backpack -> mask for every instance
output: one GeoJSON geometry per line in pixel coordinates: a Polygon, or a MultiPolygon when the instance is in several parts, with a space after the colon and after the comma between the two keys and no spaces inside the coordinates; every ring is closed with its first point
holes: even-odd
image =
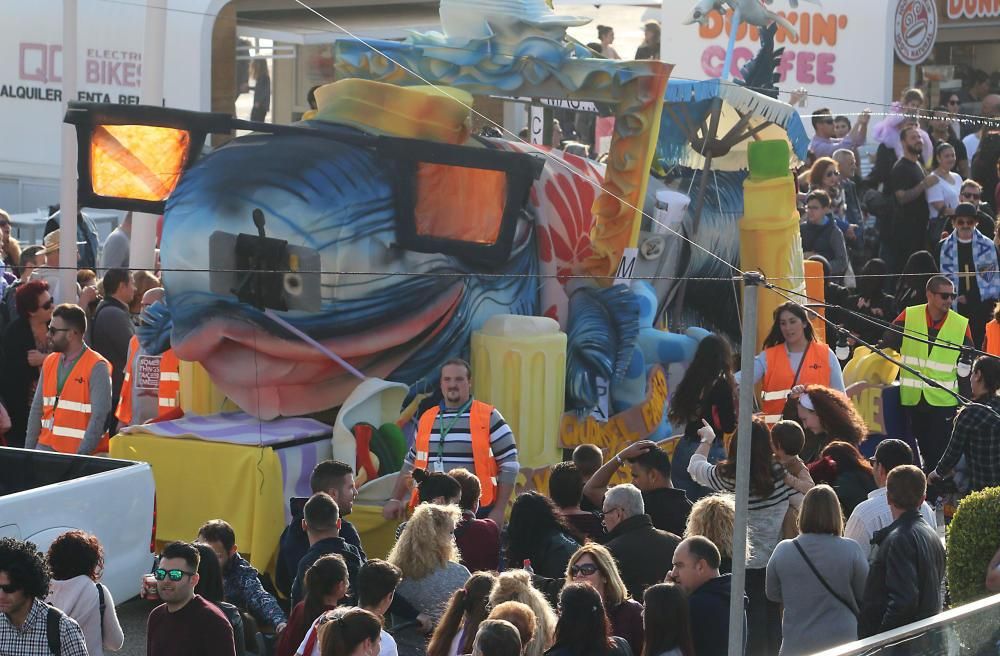
{"type": "Polygon", "coordinates": [[[49,650],[53,656],[60,656],[61,650],[60,622],[64,613],[50,604],[47,609],[46,626],[47,639],[49,650]]]}
{"type": "Polygon", "coordinates": [[[105,613],[106,605],[104,592],[101,584],[95,582],[95,586],[97,589],[99,601],[99,609],[101,633],[103,639],[104,631],[103,622],[105,613]]]}

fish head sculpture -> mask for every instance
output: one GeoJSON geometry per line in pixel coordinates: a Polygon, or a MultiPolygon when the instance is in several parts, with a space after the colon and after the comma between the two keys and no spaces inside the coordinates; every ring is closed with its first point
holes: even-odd
{"type": "Polygon", "coordinates": [[[343,124],[316,119],[297,132],[242,136],[202,158],[186,173],[167,203],[160,250],[172,324],[171,343],[179,358],[201,362],[218,387],[245,411],[263,418],[309,414],[338,406],[356,385],[358,379],[293,332],[300,331],[365,374],[412,384],[432,373],[439,362],[462,353],[472,332],[496,312],[534,314],[539,302],[534,276],[538,266],[532,214],[524,206],[539,167],[530,155],[504,151],[485,141],[466,139],[459,145],[422,140],[397,140],[355,128],[349,115],[343,124]]]}

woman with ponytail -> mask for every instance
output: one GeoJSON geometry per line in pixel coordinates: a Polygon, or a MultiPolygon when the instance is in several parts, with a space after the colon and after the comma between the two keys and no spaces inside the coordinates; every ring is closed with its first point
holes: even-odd
{"type": "MultiPolygon", "coordinates": [[[[339,554],[328,554],[321,557],[306,571],[305,578],[306,595],[304,600],[295,605],[290,615],[286,628],[279,636],[275,652],[276,656],[293,656],[305,637],[313,622],[325,611],[334,609],[347,594],[348,582],[348,570],[344,559],[339,554]]],[[[302,646],[307,647],[302,653],[311,653],[312,644],[302,646]]]]}
{"type": "Polygon", "coordinates": [[[454,592],[432,636],[427,649],[427,656],[453,656],[472,653],[472,648],[479,625],[487,617],[490,592],[494,584],[495,576],[489,572],[477,572],[470,577],[464,587],[454,592]]]}
{"type": "Polygon", "coordinates": [[[319,639],[322,647],[321,656],[379,656],[382,621],[372,612],[354,607],[326,623],[319,629],[319,639]]]}
{"type": "MultiPolygon", "coordinates": [[[[411,474],[414,481],[417,485],[419,504],[430,503],[440,505],[458,505],[462,495],[462,490],[458,481],[449,474],[441,472],[430,472],[417,468],[411,474]]],[[[396,528],[395,537],[397,541],[408,523],[404,521],[396,528]]]]}

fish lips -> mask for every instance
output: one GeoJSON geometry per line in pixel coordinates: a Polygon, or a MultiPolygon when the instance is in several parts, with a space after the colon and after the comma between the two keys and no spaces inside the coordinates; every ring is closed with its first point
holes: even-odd
{"type": "MultiPolygon", "coordinates": [[[[340,405],[359,381],[312,346],[269,323],[221,314],[209,317],[172,346],[180,359],[201,363],[219,389],[243,410],[262,419],[321,412],[340,405]]],[[[463,286],[456,284],[446,290],[419,312],[360,333],[317,340],[325,347],[349,362],[367,376],[386,377],[448,323],[461,299],[463,286]]]]}

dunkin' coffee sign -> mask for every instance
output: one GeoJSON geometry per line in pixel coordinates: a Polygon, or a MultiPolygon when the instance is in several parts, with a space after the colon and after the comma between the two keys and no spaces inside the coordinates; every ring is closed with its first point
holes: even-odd
{"type": "Polygon", "coordinates": [[[938,21],[937,8],[933,0],[898,0],[894,17],[894,36],[895,52],[900,61],[908,65],[919,65],[930,55],[937,37],[938,21]]]}
{"type": "Polygon", "coordinates": [[[952,20],[965,19],[988,18],[994,18],[1000,16],[1000,0],[946,0],[947,12],[948,18],[952,20]]]}

